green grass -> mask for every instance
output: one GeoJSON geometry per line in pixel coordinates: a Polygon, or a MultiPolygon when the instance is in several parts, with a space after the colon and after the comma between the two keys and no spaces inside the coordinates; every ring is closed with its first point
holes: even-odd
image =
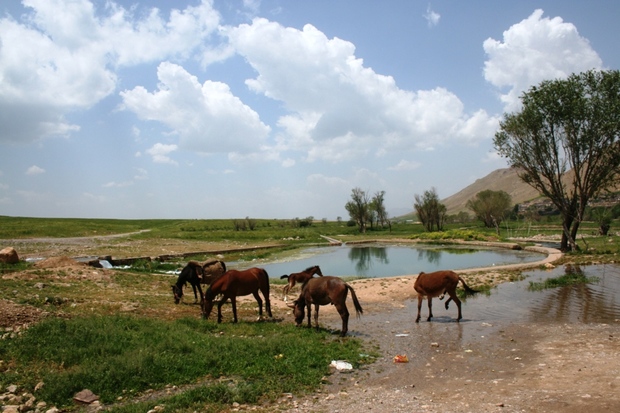
{"type": "Polygon", "coordinates": [[[544,281],[538,282],[529,281],[528,291],[540,291],[546,289],[556,288],[579,284],[582,284],[598,282],[598,277],[586,277],[579,268],[580,267],[567,266],[564,275],[557,277],[545,279],[544,281]]]}
{"type": "MultiPolygon", "coordinates": [[[[326,332],[273,322],[226,324],[217,324],[194,318],[184,318],[172,321],[118,315],[81,317],[71,319],[49,318],[31,327],[17,337],[0,340],[0,388],[16,383],[22,392],[33,392],[36,384],[42,381],[45,385],[37,393],[38,399],[60,408],[72,406],[72,395],[86,388],[98,395],[104,404],[114,403],[118,398],[163,388],[167,385],[192,385],[180,394],[166,399],[165,404],[173,406],[173,411],[214,409],[235,402],[242,404],[273,400],[286,392],[299,393],[316,389],[328,371],[331,359],[345,359],[357,366],[365,361],[360,355],[361,345],[360,340],[349,338],[340,339],[326,332]]],[[[157,399],[144,404],[138,409],[143,412],[162,401],[157,399]]],[[[117,411],[134,411],[128,406],[117,411]]]]}

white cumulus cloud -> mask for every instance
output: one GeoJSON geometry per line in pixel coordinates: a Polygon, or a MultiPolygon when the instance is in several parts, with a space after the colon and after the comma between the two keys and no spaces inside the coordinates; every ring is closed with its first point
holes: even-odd
{"type": "Polygon", "coordinates": [[[280,25],[259,17],[251,23],[223,30],[238,53],[242,55],[257,72],[257,77],[245,80],[247,85],[253,91],[282,102],[288,113],[280,117],[277,124],[283,132],[277,137],[280,150],[306,152],[308,160],[322,159],[334,162],[377,151],[378,146],[383,151],[407,150],[433,147],[451,140],[479,141],[491,137],[489,125],[498,122],[483,111],[470,115],[465,112],[461,101],[455,94],[443,88],[417,91],[409,91],[398,88],[392,77],[379,74],[364,65],[362,59],[355,57],[355,47],[352,43],[336,38],[330,39],[312,25],[307,25],[301,30],[280,25]]]}
{"type": "Polygon", "coordinates": [[[42,174],[46,172],[45,169],[42,168],[35,165],[29,167],[26,172],[26,175],[33,176],[42,174]]]}
{"type": "Polygon", "coordinates": [[[47,136],[65,136],[79,129],[79,125],[71,124],[65,116],[73,110],[87,109],[114,92],[118,81],[117,68],[172,57],[185,58],[198,51],[205,53],[202,41],[216,31],[220,15],[213,9],[210,1],[203,1],[197,6],[190,6],[183,10],[172,10],[168,18],[162,17],[158,9],[152,7],[147,14],[133,15],[144,9],[125,9],[113,1],[108,1],[98,6],[87,0],[23,0],[26,11],[18,20],[10,15],[0,19],[0,140],[30,142],[47,136]]]}
{"type": "Polygon", "coordinates": [[[157,143],[146,151],[152,158],[154,163],[162,163],[167,164],[178,165],[178,163],[169,157],[169,154],[177,150],[178,149],[177,145],[171,144],[167,144],[157,143]]]}
{"type": "Polygon", "coordinates": [[[269,127],[260,121],[258,114],[233,94],[227,84],[208,80],[201,84],[197,79],[180,66],[169,62],[162,62],[158,68],[159,90],[151,93],[141,86],[121,92],[125,108],[133,112],[142,119],[159,121],[172,129],[180,138],[180,145],[184,148],[206,153],[233,152],[243,153],[258,150],[270,131],[269,127]]]}
{"type": "Polygon", "coordinates": [[[543,17],[543,10],[538,9],[527,18],[512,26],[503,33],[503,41],[488,38],[483,45],[488,58],[485,63],[484,72],[485,79],[505,92],[501,97],[508,111],[513,111],[519,107],[521,93],[545,80],[564,78],[571,74],[602,67],[602,61],[586,39],[581,36],[575,26],[559,17],[551,18],[543,17]]]}

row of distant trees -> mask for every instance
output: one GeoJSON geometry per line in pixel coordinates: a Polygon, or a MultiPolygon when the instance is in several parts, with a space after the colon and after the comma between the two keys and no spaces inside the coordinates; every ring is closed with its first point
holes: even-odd
{"type": "MultiPolygon", "coordinates": [[[[617,183],[620,172],[620,71],[591,71],[572,75],[565,79],[549,80],[531,88],[521,96],[521,111],[505,114],[493,141],[495,149],[508,160],[510,166],[518,168],[520,178],[550,200],[559,213],[562,224],[561,250],[577,250],[576,238],[579,227],[588,210],[588,202],[617,183]],[[572,171],[572,183],[568,185],[563,181],[568,171],[572,171]]],[[[358,187],[352,191],[352,198],[345,206],[362,233],[375,222],[388,222],[383,203],[384,192],[380,192],[371,198],[358,187]]],[[[466,204],[486,226],[498,228],[510,207],[510,196],[503,191],[482,191],[466,204]]],[[[447,208],[439,202],[436,191],[434,187],[420,195],[415,195],[414,207],[419,219],[428,231],[442,230],[447,218],[447,208]]]]}

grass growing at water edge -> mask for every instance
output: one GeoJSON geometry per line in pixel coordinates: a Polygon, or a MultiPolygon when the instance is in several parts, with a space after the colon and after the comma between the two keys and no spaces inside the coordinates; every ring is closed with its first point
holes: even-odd
{"type": "MultiPolygon", "coordinates": [[[[356,366],[369,360],[361,356],[361,341],[351,338],[339,339],[325,331],[312,330],[274,322],[226,324],[217,324],[198,319],[185,318],[171,322],[130,316],[92,316],[69,319],[49,318],[31,327],[19,336],[0,340],[0,385],[3,389],[10,384],[17,384],[21,391],[33,392],[37,383],[43,382],[45,386],[36,392],[37,398],[60,408],[72,406],[72,396],[86,387],[98,395],[104,405],[151,390],[161,389],[168,385],[195,385],[169,401],[175,405],[175,410],[211,408],[216,405],[234,403],[256,403],[263,400],[273,400],[285,392],[299,393],[316,389],[324,376],[328,374],[330,361],[334,359],[344,359],[356,366]]],[[[161,401],[151,400],[144,412],[161,401]]]]}
{"type": "Polygon", "coordinates": [[[582,270],[577,267],[572,267],[568,266],[564,275],[557,277],[545,279],[546,280],[538,282],[530,281],[529,283],[528,290],[533,291],[540,291],[546,289],[563,287],[578,284],[584,284],[598,282],[599,278],[597,277],[586,277],[582,270]]]}

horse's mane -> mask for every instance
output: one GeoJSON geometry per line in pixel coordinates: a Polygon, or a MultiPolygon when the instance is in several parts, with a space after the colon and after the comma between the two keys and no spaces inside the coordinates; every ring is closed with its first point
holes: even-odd
{"type": "Polygon", "coordinates": [[[304,270],[304,272],[308,272],[314,268],[318,266],[317,265],[313,265],[309,267],[304,270]]]}

